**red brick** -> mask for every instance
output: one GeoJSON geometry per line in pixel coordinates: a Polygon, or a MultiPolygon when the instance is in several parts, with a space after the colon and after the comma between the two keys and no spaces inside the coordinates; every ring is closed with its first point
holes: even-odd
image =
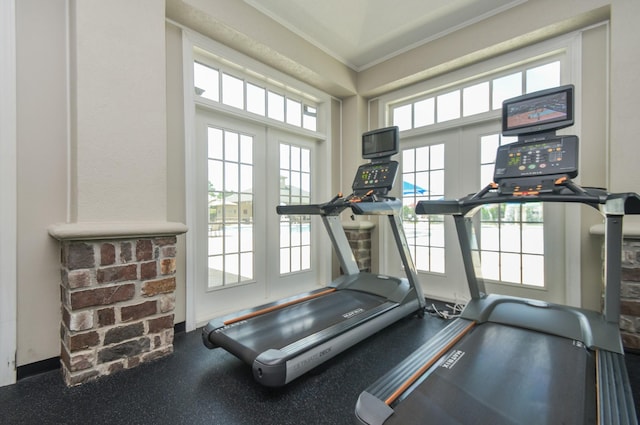
{"type": "Polygon", "coordinates": [[[110,243],[103,243],[100,248],[100,265],[111,265],[115,264],[115,246],[110,243]]]}
{"type": "Polygon", "coordinates": [[[151,240],[145,240],[138,240],[136,243],[136,257],[137,261],[148,261],[154,259],[153,252],[153,245],[151,240]]]}
{"type": "Polygon", "coordinates": [[[97,311],[98,317],[98,326],[102,327],[111,325],[115,324],[115,310],[113,307],[101,309],[97,311]]]}
{"type": "Polygon", "coordinates": [[[132,299],[135,294],[135,285],[134,283],[120,285],[79,291],[74,292],[70,294],[71,308],[75,310],[87,307],[113,304],[132,299]]]}
{"type": "Polygon", "coordinates": [[[623,267],[622,270],[621,277],[623,281],[625,281],[640,282],[640,268],[633,268],[623,267]]]}
{"type": "Polygon", "coordinates": [[[168,237],[163,237],[155,238],[154,241],[157,246],[163,246],[172,245],[176,244],[177,240],[177,236],[166,236],[168,237]]]}
{"type": "Polygon", "coordinates": [[[626,332],[621,332],[621,336],[623,344],[623,346],[627,349],[636,350],[640,350],[640,335],[626,332]]]}
{"type": "Polygon", "coordinates": [[[132,246],[131,242],[122,242],[120,245],[120,260],[122,263],[126,263],[131,262],[133,258],[132,255],[132,246]]]}
{"type": "Polygon", "coordinates": [[[152,296],[164,293],[169,293],[175,291],[176,287],[176,281],[174,277],[151,281],[147,281],[143,283],[141,291],[143,296],[152,296]]]}
{"type": "Polygon", "coordinates": [[[149,261],[151,262],[141,263],[140,268],[140,279],[143,280],[153,279],[157,277],[157,262],[155,261],[149,261]]]}
{"type": "Polygon", "coordinates": [[[149,301],[134,305],[130,306],[123,306],[121,309],[121,320],[124,322],[132,320],[138,320],[144,317],[153,315],[157,313],[157,303],[154,299],[154,301],[149,301]]]}
{"type": "Polygon", "coordinates": [[[177,251],[175,246],[166,246],[161,248],[161,257],[175,257],[177,251]]]}
{"type": "Polygon", "coordinates": [[[141,338],[139,339],[125,342],[102,349],[98,353],[98,363],[104,363],[135,356],[150,350],[150,340],[147,338],[141,338]]]}
{"type": "Polygon", "coordinates": [[[620,304],[620,310],[621,314],[625,315],[634,316],[640,316],[640,301],[637,300],[623,299],[620,304]]]}
{"type": "Polygon", "coordinates": [[[174,325],[174,314],[169,315],[149,320],[148,322],[149,326],[148,334],[156,333],[166,329],[171,329],[174,325]]]}
{"type": "Polygon", "coordinates": [[[67,275],[67,280],[69,288],[72,289],[87,287],[91,286],[92,282],[91,277],[91,272],[85,269],[81,270],[70,271],[67,275]]]}
{"type": "Polygon", "coordinates": [[[137,279],[137,264],[129,264],[131,265],[116,266],[104,268],[97,269],[97,280],[99,284],[133,280],[137,279]]]}
{"type": "Polygon", "coordinates": [[[144,332],[144,327],[142,322],[137,322],[132,324],[124,326],[120,326],[109,329],[105,334],[104,341],[105,346],[110,344],[119,343],[123,341],[142,336],[144,332]]]}
{"type": "Polygon", "coordinates": [[[161,275],[170,275],[175,273],[176,269],[176,262],[175,258],[167,258],[162,260],[161,259],[160,265],[161,275]]]}
{"type": "Polygon", "coordinates": [[[69,242],[63,250],[63,265],[70,270],[73,270],[87,268],[95,268],[95,261],[93,245],[79,242],[69,242]]]}
{"type": "Polygon", "coordinates": [[[69,341],[69,348],[71,352],[73,352],[89,348],[90,347],[98,345],[100,341],[98,333],[94,331],[90,331],[92,332],[88,332],[70,336],[69,341]]]}

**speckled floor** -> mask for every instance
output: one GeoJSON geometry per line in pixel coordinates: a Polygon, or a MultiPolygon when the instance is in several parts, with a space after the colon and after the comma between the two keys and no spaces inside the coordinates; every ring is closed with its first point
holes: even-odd
{"type": "MultiPolygon", "coordinates": [[[[67,388],[63,382],[59,369],[20,380],[17,384],[0,388],[0,424],[80,424],[87,425],[110,424],[279,424],[354,424],[354,407],[360,392],[416,349],[427,339],[448,323],[437,317],[427,316],[423,319],[412,317],[401,320],[338,356],[316,370],[279,389],[265,388],[254,382],[250,367],[223,350],[209,350],[202,344],[199,331],[177,334],[175,338],[174,353],[166,358],[77,387],[67,388]]],[[[627,363],[637,405],[640,394],[640,354],[627,354],[627,363]]]]}

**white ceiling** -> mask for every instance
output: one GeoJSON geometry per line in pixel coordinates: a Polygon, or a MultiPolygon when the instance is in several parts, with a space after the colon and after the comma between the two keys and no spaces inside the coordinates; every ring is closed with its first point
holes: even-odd
{"type": "Polygon", "coordinates": [[[456,30],[480,21],[522,3],[527,0],[243,0],[248,4],[337,59],[349,67],[359,71],[417,46],[436,39],[456,30]]]}

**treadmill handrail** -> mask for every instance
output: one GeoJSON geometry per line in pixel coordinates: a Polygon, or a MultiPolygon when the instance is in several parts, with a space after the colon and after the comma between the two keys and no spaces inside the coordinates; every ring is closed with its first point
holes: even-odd
{"type": "Polygon", "coordinates": [[[494,191],[488,191],[482,195],[472,194],[457,200],[426,200],[418,202],[415,209],[415,213],[421,215],[443,214],[448,215],[467,215],[478,207],[488,204],[503,203],[557,202],[572,203],[581,203],[601,210],[602,214],[609,215],[640,214],[640,196],[636,193],[631,192],[619,193],[609,193],[602,189],[596,188],[584,188],[584,194],[565,190],[555,193],[547,193],[524,196],[502,195],[494,191]]]}
{"type": "Polygon", "coordinates": [[[354,214],[359,215],[389,215],[399,213],[402,207],[402,201],[394,198],[384,198],[383,200],[362,202],[331,202],[320,204],[292,205],[277,205],[276,210],[279,215],[338,215],[347,208],[351,208],[354,214]]]}

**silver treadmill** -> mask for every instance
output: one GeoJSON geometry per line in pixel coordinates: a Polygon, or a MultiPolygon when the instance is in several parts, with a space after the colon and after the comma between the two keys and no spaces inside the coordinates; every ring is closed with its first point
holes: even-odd
{"type": "Polygon", "coordinates": [[[531,424],[618,425],[638,423],[624,359],[624,353],[619,330],[622,230],[624,214],[640,214],[640,197],[634,193],[608,193],[604,189],[579,187],[570,180],[577,175],[578,141],[577,136],[557,136],[552,133],[498,147],[494,182],[479,192],[457,200],[421,201],[415,208],[416,214],[452,215],[455,222],[471,299],[457,319],[359,395],[355,410],[356,422],[370,425],[413,424],[483,424],[502,425],[531,424]],[[584,204],[600,211],[605,221],[605,260],[603,308],[601,312],[527,299],[486,293],[484,282],[478,274],[480,255],[474,233],[474,215],[486,203],[567,202],[584,204]]]}
{"type": "Polygon", "coordinates": [[[363,134],[363,157],[373,159],[359,167],[352,186],[353,193],[347,197],[337,196],[327,203],[307,205],[284,205],[276,207],[279,215],[319,215],[326,228],[339,261],[343,274],[324,288],[245,310],[210,321],[202,330],[203,343],[209,348],[221,347],[252,366],[254,379],[262,385],[273,387],[282,386],[385,327],[410,314],[424,315],[425,300],[418,282],[416,270],[408,248],[400,217],[402,201],[386,196],[394,183],[399,163],[390,160],[390,156],[398,150],[398,127],[391,127],[363,134]],[[407,276],[402,278],[371,273],[360,272],[339,217],[346,208],[356,215],[386,215],[407,276]]]}

